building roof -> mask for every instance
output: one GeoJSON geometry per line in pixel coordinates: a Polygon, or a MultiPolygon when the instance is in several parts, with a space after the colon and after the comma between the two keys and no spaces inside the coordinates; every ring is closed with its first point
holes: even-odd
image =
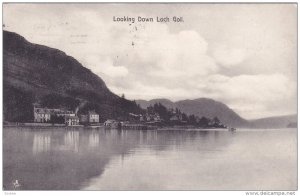
{"type": "Polygon", "coordinates": [[[89,111],[88,113],[89,115],[94,114],[99,115],[94,111],[89,111]]]}
{"type": "Polygon", "coordinates": [[[139,114],[129,113],[130,116],[139,117],[140,115],[139,114]]]}
{"type": "Polygon", "coordinates": [[[72,114],[75,112],[71,111],[70,111],[62,109],[49,108],[35,107],[37,113],[42,113],[42,114],[46,113],[49,114],[72,114]]]}
{"type": "Polygon", "coordinates": [[[172,120],[179,120],[179,118],[176,114],[175,116],[173,116],[169,119],[172,120]]]}
{"type": "Polygon", "coordinates": [[[50,114],[51,112],[51,110],[46,108],[36,108],[36,112],[38,113],[45,114],[50,114]]]}

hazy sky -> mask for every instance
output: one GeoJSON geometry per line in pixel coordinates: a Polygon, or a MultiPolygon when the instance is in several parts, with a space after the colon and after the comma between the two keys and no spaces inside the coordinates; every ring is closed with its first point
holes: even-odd
{"type": "Polygon", "coordinates": [[[140,99],[167,98],[174,101],[178,100],[205,97],[211,98],[223,102],[246,119],[297,113],[297,4],[122,4],[4,4],[3,15],[4,29],[15,32],[25,37],[28,41],[57,48],[74,57],[85,66],[101,77],[112,91],[119,95],[124,93],[127,99],[140,99]],[[113,16],[118,17],[153,17],[154,23],[136,22],[113,22],[113,16]],[[170,17],[170,23],[156,23],[156,17],[170,17]],[[180,23],[171,22],[173,16],[183,17],[184,22],[180,23]]]}

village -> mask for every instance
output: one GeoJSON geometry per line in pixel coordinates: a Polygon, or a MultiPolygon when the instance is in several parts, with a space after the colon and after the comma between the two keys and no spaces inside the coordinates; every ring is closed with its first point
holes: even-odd
{"type": "Polygon", "coordinates": [[[219,128],[227,128],[216,117],[212,120],[208,119],[204,117],[200,118],[197,116],[192,115],[193,120],[191,120],[183,113],[177,110],[168,109],[169,117],[162,118],[159,114],[151,109],[151,110],[143,114],[128,113],[128,118],[123,120],[117,119],[107,119],[100,123],[100,115],[93,110],[90,110],[85,113],[81,113],[79,114],[77,110],[73,111],[60,108],[51,108],[43,107],[39,104],[35,103],[33,105],[33,123],[26,123],[34,126],[45,126],[43,125],[54,126],[81,127],[98,128],[103,127],[109,129],[155,129],[159,127],[172,126],[181,126],[190,127],[193,125],[201,125],[206,128],[210,127],[219,128]]]}

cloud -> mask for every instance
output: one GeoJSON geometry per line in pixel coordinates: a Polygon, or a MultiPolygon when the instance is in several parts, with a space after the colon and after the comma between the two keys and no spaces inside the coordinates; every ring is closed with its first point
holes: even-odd
{"type": "Polygon", "coordinates": [[[223,66],[227,68],[237,65],[241,63],[245,60],[247,56],[247,52],[245,49],[237,48],[231,48],[225,45],[219,45],[214,49],[213,54],[214,59],[215,57],[216,62],[223,66]]]}
{"type": "Polygon", "coordinates": [[[111,58],[107,57],[102,57],[89,55],[89,57],[85,59],[84,60],[90,69],[94,71],[93,72],[99,75],[106,75],[106,76],[114,78],[119,77],[124,77],[128,75],[128,69],[124,66],[115,66],[113,61],[111,58]]]}
{"type": "MultiPolygon", "coordinates": [[[[148,40],[140,44],[138,39],[137,41],[136,48],[137,52],[134,54],[137,56],[135,62],[129,62],[132,64],[151,63],[152,69],[147,73],[152,76],[168,79],[173,79],[184,76],[185,78],[188,77],[206,75],[213,72],[217,69],[213,59],[206,54],[207,50],[207,43],[196,31],[182,31],[176,34],[169,33],[166,29],[166,25],[152,25],[147,28],[150,29],[156,29],[161,34],[157,34],[152,31],[145,32],[148,36],[148,40]]],[[[142,69],[144,67],[140,66],[135,68],[142,69]]]]}
{"type": "Polygon", "coordinates": [[[266,115],[271,115],[275,112],[278,112],[279,115],[283,115],[288,114],[293,110],[296,114],[295,102],[297,101],[295,92],[297,88],[297,84],[282,74],[277,74],[267,75],[261,74],[259,75],[243,75],[232,77],[228,77],[220,75],[211,76],[206,82],[208,84],[206,88],[209,89],[209,92],[212,92],[210,96],[214,97],[218,100],[221,100],[229,105],[234,110],[241,114],[245,114],[246,117],[251,118],[256,118],[257,115],[258,117],[263,110],[266,115]]]}

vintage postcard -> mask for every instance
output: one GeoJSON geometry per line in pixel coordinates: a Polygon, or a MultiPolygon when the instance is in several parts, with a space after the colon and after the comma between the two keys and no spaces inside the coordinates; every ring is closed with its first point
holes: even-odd
{"type": "Polygon", "coordinates": [[[298,188],[297,147],[297,3],[3,3],[3,135],[3,191],[28,190],[91,190],[95,191],[140,190],[255,191],[280,191],[286,195],[293,195],[298,188]]]}

